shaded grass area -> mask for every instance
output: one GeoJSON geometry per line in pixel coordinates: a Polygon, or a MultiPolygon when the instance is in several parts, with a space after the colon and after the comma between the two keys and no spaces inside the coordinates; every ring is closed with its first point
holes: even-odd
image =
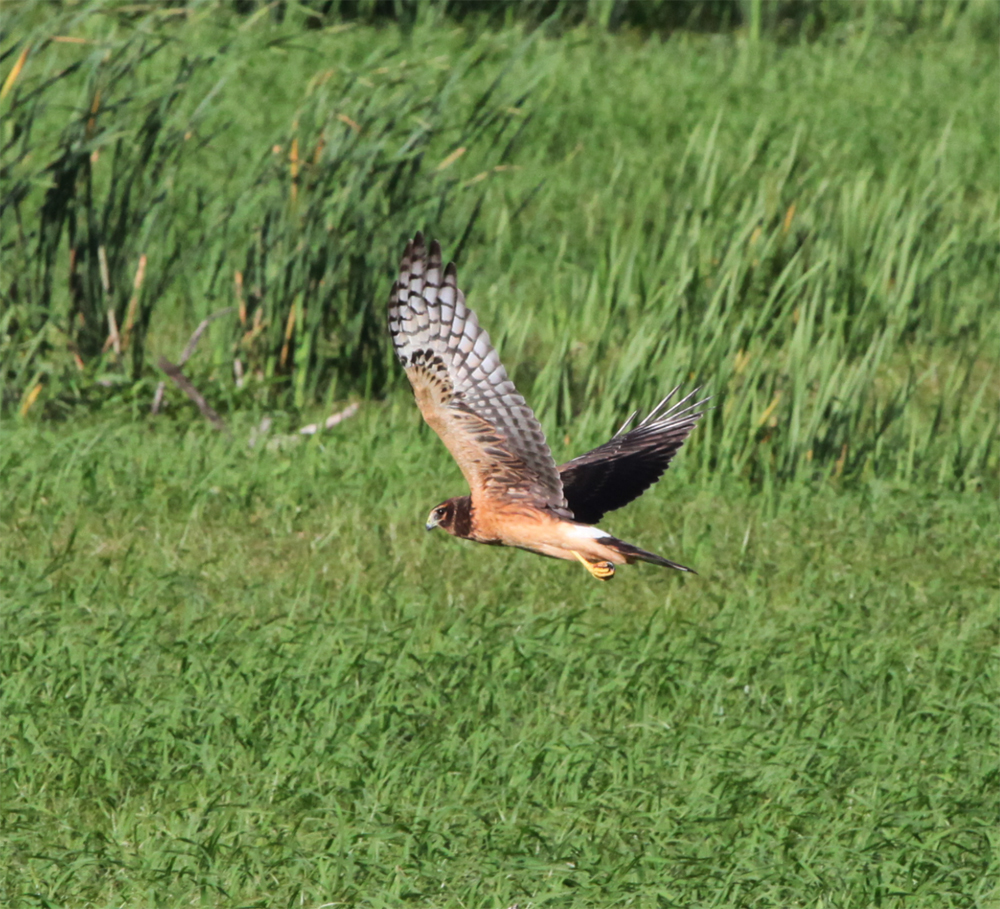
{"type": "Polygon", "coordinates": [[[232,442],[198,425],[105,421],[76,429],[26,428],[5,435],[2,510],[4,902],[17,907],[38,905],[413,906],[983,906],[996,886],[996,605],[995,501],[975,493],[934,495],[877,480],[840,489],[829,482],[754,495],[724,479],[695,486],[683,459],[650,495],[605,523],[614,533],[696,566],[694,579],[642,565],[599,585],[575,565],[465,544],[421,529],[430,506],[461,487],[458,472],[403,397],[372,406],[325,437],[247,446],[243,423],[232,442]]]}
{"type": "MultiPolygon", "coordinates": [[[[995,42],[960,24],[979,6],[963,5],[950,25],[900,34],[874,15],[815,44],[754,42],[741,35],[610,36],[596,27],[559,32],[441,26],[430,13],[408,30],[342,24],[310,30],[297,6],[280,22],[211,5],[178,16],[93,2],[67,8],[56,21],[25,5],[35,30],[23,70],[4,103],[12,105],[4,148],[19,215],[1,223],[6,262],[1,357],[8,410],[63,417],[96,400],[152,400],[159,354],[174,358],[195,325],[208,314],[230,306],[187,368],[217,410],[265,405],[301,409],[348,394],[383,395],[403,381],[384,337],[384,295],[405,239],[420,227],[439,237],[522,390],[551,424],[595,429],[680,381],[705,384],[722,405],[705,420],[701,473],[730,470],[760,486],[833,474],[976,487],[996,476],[998,316],[1000,240],[995,42]],[[129,194],[112,191],[120,150],[139,146],[150,116],[159,128],[146,168],[160,175],[129,194]],[[114,347],[108,312],[126,327],[133,302],[149,337],[114,347]],[[47,162],[67,156],[80,167],[61,189],[47,162]],[[46,220],[60,199],[76,239],[46,220]],[[142,290],[132,288],[143,255],[148,259],[142,290]],[[93,359],[77,366],[85,334],[93,359]]],[[[1,49],[11,60],[30,43],[14,36],[1,49]]]]}
{"type": "Polygon", "coordinates": [[[0,325],[4,406],[45,390],[51,416],[69,401],[100,397],[99,384],[131,388],[152,372],[146,345],[150,330],[161,347],[189,319],[232,306],[213,359],[230,367],[239,359],[257,395],[281,395],[298,407],[339,382],[370,393],[383,390],[388,365],[378,288],[413,222],[424,223],[452,213],[452,233],[461,237],[475,221],[475,206],[456,175],[440,164],[464,156],[463,165],[489,174],[508,157],[526,86],[511,98],[493,55],[467,52],[453,34],[443,56],[432,31],[412,40],[381,40],[372,29],[357,37],[336,26],[308,41],[299,24],[276,25],[259,16],[238,17],[218,3],[178,20],[179,9],[153,4],[129,10],[98,0],[57,9],[29,3],[14,8],[13,34],[0,54],[20,53],[12,73],[2,147],[5,272],[2,293],[8,313],[0,325]]]}

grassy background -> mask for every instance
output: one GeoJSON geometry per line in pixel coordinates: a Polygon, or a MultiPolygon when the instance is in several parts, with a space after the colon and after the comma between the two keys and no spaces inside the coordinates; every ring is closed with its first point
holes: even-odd
{"type": "Polygon", "coordinates": [[[329,407],[346,394],[381,395],[403,383],[384,338],[384,292],[405,240],[419,225],[444,239],[514,375],[546,422],[594,440],[633,406],[648,406],[676,382],[702,382],[722,404],[705,422],[700,456],[704,475],[722,467],[760,485],[802,476],[878,476],[977,486],[996,471],[995,350],[1000,341],[996,294],[1000,232],[995,41],[981,29],[983,5],[968,4],[948,25],[902,35],[872,15],[830,30],[822,42],[788,45],[679,32],[668,41],[635,33],[458,28],[434,16],[406,31],[363,28],[348,22],[310,30],[306,13],[271,22],[265,6],[246,18],[209,5],[114,18],[92,4],[68,5],[60,18],[33,16],[30,3],[22,16],[36,43],[9,42],[7,56],[33,49],[9,94],[9,174],[2,378],[6,410],[63,417],[77,406],[152,400],[160,354],[176,360],[188,334],[209,313],[232,307],[187,368],[216,409],[329,407]],[[120,351],[109,347],[109,310],[125,335],[120,351]]]}
{"type": "Polygon", "coordinates": [[[442,5],[393,7],[401,25],[369,3],[317,20],[315,7],[248,5],[21,4],[0,42],[4,78],[30,48],[3,97],[2,451],[2,900],[14,906],[980,906],[997,905],[996,543],[998,278],[997,8],[989,3],[820,5],[809,22],[777,4],[707,4],[678,31],[672,5],[607,4],[560,5],[546,28],[528,28],[500,5],[491,21],[442,5]],[[603,586],[572,565],[461,543],[419,529],[430,506],[463,488],[457,469],[417,413],[383,335],[384,302],[403,240],[421,226],[440,238],[521,389],[538,409],[558,457],[580,452],[677,382],[705,385],[717,404],[657,489],[605,523],[616,534],[698,568],[694,579],[638,566],[603,586]],[[229,426],[219,435],[171,387],[165,413],[149,417],[160,354],[175,360],[200,319],[228,305],[235,311],[212,325],[185,369],[229,426]],[[312,439],[294,430],[353,399],[359,415],[312,439]],[[122,328],[136,299],[132,343],[106,349],[109,307],[122,328]],[[132,286],[140,255],[148,257],[143,287],[132,286]]]}
{"type": "Polygon", "coordinates": [[[996,894],[996,503],[981,496],[907,489],[877,480],[853,490],[794,488],[774,501],[734,485],[703,489],[683,467],[610,525],[614,532],[697,565],[695,579],[639,567],[602,586],[572,565],[454,542],[420,529],[426,509],[461,483],[408,402],[366,409],[331,436],[284,449],[248,448],[202,430],[114,424],[19,433],[5,448],[4,616],[4,892],[11,905],[432,906],[586,905],[987,906],[996,894]]]}

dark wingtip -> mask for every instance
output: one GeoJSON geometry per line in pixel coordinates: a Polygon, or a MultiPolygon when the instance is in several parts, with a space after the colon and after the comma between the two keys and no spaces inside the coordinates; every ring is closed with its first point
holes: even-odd
{"type": "Polygon", "coordinates": [[[660,564],[666,567],[670,567],[679,571],[696,575],[699,573],[689,567],[681,565],[670,560],[664,558],[659,562],[654,563],[656,564],[660,564]]]}

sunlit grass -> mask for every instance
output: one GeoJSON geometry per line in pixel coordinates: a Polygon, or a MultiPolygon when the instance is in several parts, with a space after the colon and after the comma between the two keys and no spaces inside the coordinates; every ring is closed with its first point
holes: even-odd
{"type": "Polygon", "coordinates": [[[300,409],[352,393],[377,396],[402,381],[384,337],[383,298],[404,241],[419,227],[441,238],[446,255],[459,257],[463,285],[533,405],[553,424],[595,437],[624,410],[649,405],[677,382],[703,385],[720,405],[704,422],[703,477],[722,467],[760,484],[831,475],[917,479],[976,488],[997,473],[997,374],[1000,192],[996,175],[996,50],[968,31],[921,31],[910,39],[869,28],[813,44],[749,46],[740,36],[611,37],[588,28],[557,36],[511,28],[487,32],[420,24],[407,34],[350,24],[303,33],[300,22],[208,14],[196,23],[152,14],[127,29],[83,6],[36,28],[74,32],[111,50],[107,60],[86,44],[40,43],[7,101],[34,131],[7,150],[25,231],[5,220],[9,282],[4,375],[7,408],[56,415],[122,386],[133,401],[151,400],[158,356],[174,358],[200,318],[230,305],[188,367],[218,409],[261,403],[300,409]],[[73,197],[90,212],[74,258],[53,214],[69,188],[45,190],[48,157],[69,154],[80,170],[73,197]],[[108,307],[123,326],[134,298],[139,313],[126,376],[108,347],[108,307]],[[124,152],[145,134],[153,110],[159,118],[147,161],[124,152]],[[139,254],[149,254],[143,291],[132,292],[139,254]],[[111,288],[105,291],[96,250],[106,249],[111,288]],[[38,95],[30,92],[73,63],[81,64],[38,95]],[[265,110],[247,110],[244,92],[269,98],[265,110]],[[141,192],[122,192],[130,173],[141,192]],[[73,357],[91,351],[83,373],[73,357]],[[190,47],[207,51],[187,64],[190,47]]]}
{"type": "MultiPolygon", "coordinates": [[[[746,34],[607,35],[611,5],[589,4],[590,19],[603,25],[563,33],[421,17],[410,32],[356,22],[306,30],[299,12],[238,16],[228,6],[189,4],[183,15],[133,4],[111,16],[99,4],[23,5],[16,10],[35,31],[25,65],[1,101],[6,204],[23,190],[20,221],[3,212],[3,427],[0,449],[0,901],[11,906],[991,906],[997,888],[996,509],[999,279],[996,44],[977,38],[967,10],[921,5],[924,29],[898,30],[905,16],[857,17],[816,43],[749,41],[746,34]],[[394,362],[382,318],[394,263],[407,236],[423,227],[459,260],[460,280],[561,460],[599,441],[678,382],[713,394],[712,406],[665,477],[648,495],[601,523],[620,537],[695,567],[696,578],[643,564],[598,584],[578,566],[423,532],[427,511],[446,496],[465,492],[457,467],[422,420],[394,362]],[[79,327],[66,234],[37,236],[39,205],[52,183],[46,166],[68,121],[85,137],[95,90],[116,51],[121,77],[90,145],[72,146],[93,177],[93,237],[104,237],[112,284],[109,298],[92,248],[73,260],[86,270],[90,308],[81,314],[96,353],[80,370],[67,343],[79,327]],[[184,367],[226,421],[216,434],[177,390],[168,389],[164,412],[148,416],[161,354],[176,359],[198,321],[233,305],[184,367]],[[104,353],[109,305],[127,312],[138,253],[147,251],[145,349],[104,353]],[[119,136],[132,137],[184,60],[195,66],[172,107],[164,109],[167,141],[141,162],[119,136]],[[31,133],[8,114],[24,93],[78,60],[81,68],[60,77],[36,105],[31,133]],[[152,168],[128,200],[111,178],[113,160],[152,168]],[[391,205],[385,161],[407,161],[422,171],[391,205]],[[356,417],[307,439],[297,429],[355,400],[356,417]],[[305,301],[320,285],[352,288],[330,312],[305,301]],[[32,292],[51,252],[52,308],[32,292]],[[165,37],[163,48],[145,61],[137,48],[165,37]]],[[[2,40],[6,76],[29,32],[9,28],[2,40]]]]}
{"type": "Polygon", "coordinates": [[[876,481],[851,488],[797,485],[772,498],[727,482],[701,490],[683,461],[641,502],[608,520],[615,532],[696,566],[694,579],[640,565],[601,585],[574,565],[462,543],[421,528],[428,507],[462,486],[448,455],[402,399],[371,407],[323,438],[251,449],[202,427],[105,422],[77,430],[25,430],[6,437],[3,509],[5,892],[12,905],[179,905],[200,894],[213,905],[389,905],[402,899],[420,906],[755,904],[975,906],[989,894],[996,799],[995,738],[995,504],[988,496],[937,494],[876,481]]]}

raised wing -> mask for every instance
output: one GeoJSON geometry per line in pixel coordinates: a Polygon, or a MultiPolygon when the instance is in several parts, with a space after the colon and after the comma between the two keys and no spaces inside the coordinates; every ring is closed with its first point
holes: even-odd
{"type": "Polygon", "coordinates": [[[440,245],[434,241],[428,254],[420,232],[407,245],[390,298],[389,327],[396,353],[405,369],[422,414],[453,455],[468,483],[473,497],[504,501],[520,499],[565,512],[562,482],[539,422],[511,381],[476,314],[466,306],[463,293],[457,288],[454,262],[442,271],[440,245]]]}
{"type": "Polygon", "coordinates": [[[564,464],[559,467],[568,506],[577,521],[588,524],[596,524],[606,512],[622,507],[635,499],[658,480],[693,429],[702,412],[697,409],[708,399],[688,404],[697,391],[692,392],[667,410],[662,409],[676,392],[676,388],[631,431],[625,432],[635,413],[611,440],[595,449],[564,464]]]}

